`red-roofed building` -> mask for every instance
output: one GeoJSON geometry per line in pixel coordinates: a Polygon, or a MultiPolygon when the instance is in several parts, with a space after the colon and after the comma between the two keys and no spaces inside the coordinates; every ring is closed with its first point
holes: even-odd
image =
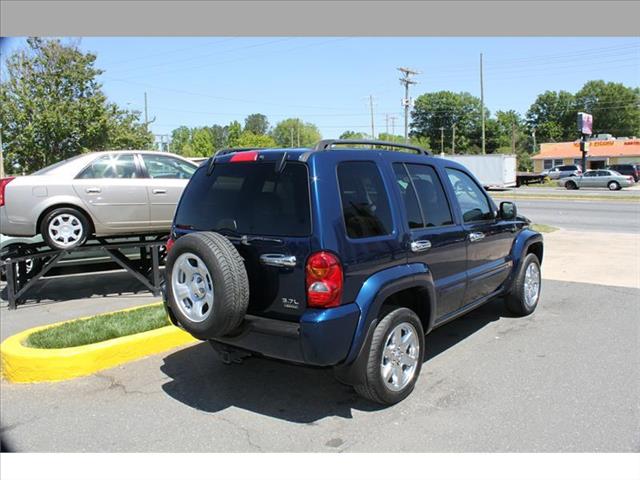
{"type": "MultiPolygon", "coordinates": [[[[587,169],[603,168],[607,165],[626,164],[640,164],[640,139],[635,138],[627,139],[607,139],[603,140],[593,139],[589,142],[589,150],[587,154],[587,169]]],[[[532,157],[534,164],[534,171],[538,172],[555,166],[564,165],[580,164],[582,156],[580,149],[580,143],[576,142],[544,143],[540,144],[540,152],[532,157]]]]}

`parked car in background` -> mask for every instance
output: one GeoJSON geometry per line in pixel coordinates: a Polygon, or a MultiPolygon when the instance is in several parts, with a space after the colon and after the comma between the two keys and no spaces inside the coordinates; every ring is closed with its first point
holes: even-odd
{"type": "Polygon", "coordinates": [[[546,173],[551,180],[555,180],[571,176],[576,176],[582,174],[581,167],[578,165],[564,165],[560,166],[557,166],[547,170],[542,173],[546,173]]]}
{"type": "Polygon", "coordinates": [[[110,151],[84,154],[56,163],[28,176],[0,178],[0,233],[16,237],[31,237],[41,234],[45,242],[54,249],[69,249],[82,245],[92,236],[105,236],[168,232],[177,203],[188,181],[198,166],[174,154],[146,151],[110,151]]]}
{"type": "Polygon", "coordinates": [[[587,171],[583,175],[575,177],[567,177],[559,180],[558,185],[570,190],[577,189],[585,187],[606,188],[610,190],[619,190],[624,187],[628,187],[634,184],[633,177],[620,174],[616,171],[600,169],[587,171]]]}
{"type": "Polygon", "coordinates": [[[633,176],[634,182],[638,182],[640,179],[640,166],[632,164],[620,164],[618,165],[610,165],[606,167],[609,170],[615,171],[623,175],[628,176],[633,176]]]}

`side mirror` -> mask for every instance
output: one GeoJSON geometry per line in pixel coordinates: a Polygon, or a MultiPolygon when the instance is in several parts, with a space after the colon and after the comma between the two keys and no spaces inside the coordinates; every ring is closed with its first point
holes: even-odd
{"type": "Polygon", "coordinates": [[[516,218],[517,214],[517,209],[515,203],[511,202],[500,202],[500,217],[505,220],[512,220],[516,218]]]}

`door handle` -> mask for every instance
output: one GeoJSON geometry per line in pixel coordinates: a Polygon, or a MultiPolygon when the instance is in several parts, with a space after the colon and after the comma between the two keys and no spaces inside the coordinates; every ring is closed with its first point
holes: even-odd
{"type": "Polygon", "coordinates": [[[296,266],[297,260],[295,256],[289,256],[282,254],[271,254],[267,253],[260,256],[260,263],[264,265],[282,268],[291,268],[296,266]]]}
{"type": "Polygon", "coordinates": [[[153,188],[152,193],[157,195],[162,194],[166,194],[167,192],[167,190],[165,189],[154,189],[153,188]]]}
{"type": "Polygon", "coordinates": [[[412,241],[410,245],[411,251],[414,252],[418,252],[425,251],[431,248],[431,242],[428,240],[420,240],[416,241],[412,241]]]}
{"type": "Polygon", "coordinates": [[[85,189],[86,193],[101,193],[101,188],[97,187],[89,187],[85,189]]]}
{"type": "Polygon", "coordinates": [[[481,240],[485,238],[485,234],[481,232],[471,232],[469,235],[469,240],[472,242],[476,242],[481,240]]]}

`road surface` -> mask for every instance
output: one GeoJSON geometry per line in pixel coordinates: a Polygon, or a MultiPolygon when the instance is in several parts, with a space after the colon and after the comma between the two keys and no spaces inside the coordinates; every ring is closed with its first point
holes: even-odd
{"type": "Polygon", "coordinates": [[[496,203],[507,200],[515,201],[519,212],[531,219],[534,223],[550,225],[570,230],[585,231],[600,231],[622,233],[640,233],[640,202],[579,201],[569,200],[551,200],[525,199],[519,198],[495,198],[496,203]]]}

